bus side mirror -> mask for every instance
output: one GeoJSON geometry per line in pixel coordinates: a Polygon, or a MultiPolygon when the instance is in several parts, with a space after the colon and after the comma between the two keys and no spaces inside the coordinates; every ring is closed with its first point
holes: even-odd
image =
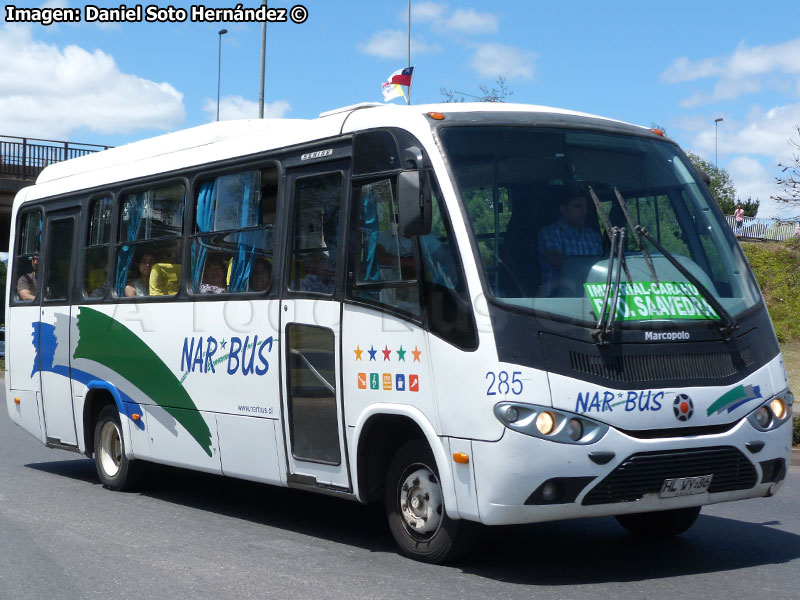
{"type": "Polygon", "coordinates": [[[427,235],[431,230],[431,201],[430,186],[425,169],[423,167],[423,156],[421,150],[417,147],[410,147],[405,150],[403,158],[404,171],[399,174],[397,188],[400,232],[407,237],[414,236],[427,235]]]}

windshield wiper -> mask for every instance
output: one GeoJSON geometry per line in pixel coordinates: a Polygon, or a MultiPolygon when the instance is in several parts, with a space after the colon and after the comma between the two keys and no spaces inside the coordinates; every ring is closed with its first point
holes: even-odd
{"type": "Polygon", "coordinates": [[[641,234],[636,229],[637,225],[629,211],[626,204],[617,187],[615,186],[613,190],[621,210],[630,228],[634,233],[641,252],[647,264],[654,282],[658,285],[658,279],[650,253],[645,244],[643,243],[641,234]]]}
{"type": "MultiPolygon", "coordinates": [[[[613,244],[613,238],[617,229],[622,230],[622,228],[617,228],[612,225],[609,217],[605,210],[603,209],[599,199],[591,186],[588,186],[588,191],[596,209],[596,211],[611,242],[613,244]]],[[[622,258],[622,267],[624,268],[627,279],[629,283],[632,283],[632,279],[624,258],[624,251],[623,249],[622,258]]]]}
{"type": "Polygon", "coordinates": [[[632,284],[632,279],[625,260],[625,228],[612,226],[608,215],[602,206],[592,187],[588,185],[588,191],[611,244],[607,266],[607,276],[603,301],[600,309],[598,322],[592,334],[598,344],[604,344],[612,337],[618,304],[622,269],[624,269],[628,282],[632,284]],[[608,301],[613,286],[614,291],[610,308],[608,301]],[[615,267],[614,279],[612,285],[612,275],[615,267]]]}
{"type": "Polygon", "coordinates": [[[674,257],[674,255],[666,249],[642,226],[637,224],[635,228],[636,233],[643,236],[654,245],[659,252],[692,284],[693,284],[700,294],[716,312],[718,318],[722,323],[719,328],[721,334],[727,338],[738,326],[737,322],[716,298],[710,290],[705,285],[674,257]]]}

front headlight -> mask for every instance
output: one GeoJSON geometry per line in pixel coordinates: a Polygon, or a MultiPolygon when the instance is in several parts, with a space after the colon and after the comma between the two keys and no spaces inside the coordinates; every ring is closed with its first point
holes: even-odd
{"type": "Polygon", "coordinates": [[[791,417],[792,407],[794,400],[793,395],[788,389],[784,392],[779,394],[768,400],[748,415],[747,419],[753,427],[760,431],[772,431],[787,421],[791,417]]]}
{"type": "Polygon", "coordinates": [[[514,402],[501,402],[494,406],[495,417],[508,428],[524,434],[560,443],[577,444],[585,445],[593,443],[601,439],[610,428],[606,425],[585,417],[571,413],[546,407],[514,402]]]}

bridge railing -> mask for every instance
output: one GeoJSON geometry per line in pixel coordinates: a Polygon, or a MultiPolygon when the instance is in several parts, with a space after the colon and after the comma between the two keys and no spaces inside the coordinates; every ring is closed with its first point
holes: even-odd
{"type": "Polygon", "coordinates": [[[737,235],[742,238],[763,240],[782,241],[798,237],[800,237],[800,232],[796,235],[798,225],[800,218],[790,220],[770,219],[766,219],[754,217],[744,217],[741,230],[737,229],[734,217],[726,215],[726,220],[731,230],[737,235]]]}
{"type": "Polygon", "coordinates": [[[107,149],[107,146],[11,136],[0,136],[0,177],[7,177],[25,179],[35,179],[42,170],[48,165],[107,149]]]}

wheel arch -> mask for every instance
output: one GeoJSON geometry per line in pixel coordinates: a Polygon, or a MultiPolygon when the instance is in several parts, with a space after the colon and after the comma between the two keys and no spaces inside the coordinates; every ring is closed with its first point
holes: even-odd
{"type": "Polygon", "coordinates": [[[394,455],[403,444],[414,439],[424,440],[430,448],[436,462],[448,515],[452,518],[460,518],[458,510],[453,479],[445,445],[437,434],[433,426],[423,413],[414,407],[401,405],[377,404],[372,406],[360,416],[355,428],[356,451],[354,468],[356,475],[356,493],[360,501],[367,503],[382,498],[382,493],[389,465],[394,455]]]}
{"type": "MultiPolygon", "coordinates": [[[[105,406],[110,405],[116,406],[117,410],[121,417],[127,414],[119,390],[112,384],[105,381],[94,380],[87,383],[87,391],[84,398],[83,413],[84,454],[91,458],[94,452],[94,441],[95,427],[99,414],[105,406]]],[[[123,419],[120,417],[122,434],[125,442],[126,454],[129,454],[130,442],[128,427],[122,423],[123,419]]]]}

